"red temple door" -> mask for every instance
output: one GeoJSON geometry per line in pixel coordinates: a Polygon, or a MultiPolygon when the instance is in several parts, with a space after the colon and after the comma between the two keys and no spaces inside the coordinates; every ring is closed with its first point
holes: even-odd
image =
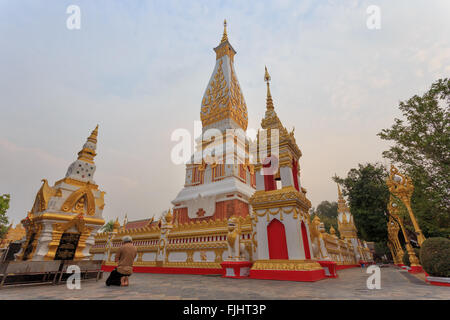
{"type": "Polygon", "coordinates": [[[269,259],[289,259],[286,239],[285,228],[283,224],[277,219],[273,219],[267,227],[268,240],[269,254],[269,259]]]}
{"type": "Polygon", "coordinates": [[[305,226],[304,222],[303,220],[301,224],[301,228],[303,243],[305,254],[305,258],[307,259],[311,259],[310,248],[309,249],[309,244],[306,227],[305,226]]]}

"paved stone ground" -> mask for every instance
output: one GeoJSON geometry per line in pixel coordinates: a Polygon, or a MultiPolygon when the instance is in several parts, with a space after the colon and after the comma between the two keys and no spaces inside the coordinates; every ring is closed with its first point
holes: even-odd
{"type": "Polygon", "coordinates": [[[393,267],[381,268],[381,290],[367,290],[366,281],[369,275],[365,269],[355,268],[338,271],[339,279],[327,279],[312,283],[266,280],[242,279],[224,279],[219,276],[152,274],[140,274],[136,273],[130,278],[130,287],[106,287],[104,282],[109,273],[104,273],[104,279],[99,281],[89,280],[81,282],[81,290],[70,290],[64,285],[7,286],[0,290],[0,300],[7,299],[138,299],[227,299],[239,300],[244,299],[374,299],[450,299],[450,288],[446,287],[431,286],[418,277],[393,267]]]}

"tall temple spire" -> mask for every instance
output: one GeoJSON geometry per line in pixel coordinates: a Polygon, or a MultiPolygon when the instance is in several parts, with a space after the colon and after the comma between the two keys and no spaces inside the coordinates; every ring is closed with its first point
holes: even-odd
{"type": "Polygon", "coordinates": [[[261,125],[263,129],[276,129],[280,130],[280,134],[287,134],[287,130],[285,128],[282,124],[275,111],[273,102],[270,90],[270,85],[271,77],[265,65],[265,73],[264,80],[267,84],[267,88],[266,109],[265,116],[262,120],[261,125]]]}
{"type": "Polygon", "coordinates": [[[98,132],[98,124],[95,129],[92,131],[91,135],[87,138],[87,142],[84,144],[82,149],[78,154],[78,160],[83,160],[90,163],[94,164],[94,158],[96,155],[95,151],[96,149],[97,140],[98,132]]]}
{"type": "Polygon", "coordinates": [[[226,28],[227,24],[226,19],[224,21],[224,28],[223,35],[221,41],[221,43],[223,43],[229,40],[228,39],[226,28]]]}
{"type": "Polygon", "coordinates": [[[354,220],[349,207],[346,202],[344,198],[339,184],[337,184],[338,190],[338,228],[342,237],[345,238],[357,238],[357,230],[354,224],[354,220]]]}
{"type": "Polygon", "coordinates": [[[339,184],[337,184],[338,190],[338,196],[339,200],[343,199],[343,197],[339,184]]]}
{"type": "Polygon", "coordinates": [[[201,119],[204,130],[211,128],[217,128],[221,130],[242,128],[243,130],[247,130],[248,121],[247,108],[234,68],[234,56],[236,52],[229,42],[226,28],[227,24],[225,19],[223,35],[220,44],[214,50],[216,53],[216,62],[215,67],[203,97],[201,107],[201,119]]]}
{"type": "Polygon", "coordinates": [[[81,151],[78,152],[78,156],[77,160],[70,165],[68,169],[65,177],[85,182],[93,182],[93,177],[96,167],[94,161],[94,157],[98,154],[96,154],[98,131],[98,124],[95,129],[91,133],[86,142],[83,146],[81,151]]]}
{"type": "Polygon", "coordinates": [[[267,95],[266,106],[268,110],[274,110],[274,107],[272,98],[270,90],[270,82],[271,78],[269,74],[266,65],[265,67],[265,75],[264,80],[266,81],[267,85],[267,95]]]}
{"type": "Polygon", "coordinates": [[[347,212],[349,213],[350,211],[344,198],[339,184],[337,184],[338,190],[338,212],[342,212],[343,213],[347,212]]]}

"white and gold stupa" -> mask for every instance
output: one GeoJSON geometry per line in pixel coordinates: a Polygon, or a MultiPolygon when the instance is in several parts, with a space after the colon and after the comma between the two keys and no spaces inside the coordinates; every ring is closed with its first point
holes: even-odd
{"type": "Polygon", "coordinates": [[[216,54],[216,60],[214,69],[204,94],[201,105],[202,136],[197,140],[197,150],[186,167],[185,185],[173,201],[175,221],[179,223],[184,223],[192,221],[227,219],[233,215],[243,217],[249,214],[248,200],[254,192],[255,186],[255,177],[252,164],[248,162],[248,140],[245,134],[248,122],[247,107],[234,68],[234,57],[236,53],[228,39],[225,20],[223,35],[220,43],[214,50],[216,54]]]}
{"type": "Polygon", "coordinates": [[[42,185],[37,194],[32,208],[25,219],[21,221],[26,230],[26,240],[17,256],[17,260],[32,260],[36,261],[49,260],[82,260],[90,258],[90,250],[94,242],[94,237],[99,229],[104,223],[102,212],[105,205],[104,200],[104,192],[99,190],[98,186],[93,179],[96,168],[94,161],[96,154],[98,125],[88,138],[82,149],[78,154],[77,160],[70,165],[64,178],[56,182],[52,188],[44,178],[42,185]]]}
{"type": "MultiPolygon", "coordinates": [[[[288,132],[276,114],[269,86],[270,77],[267,70],[264,78],[267,83],[267,100],[265,116],[261,123],[262,129],[270,131],[269,136],[258,133],[258,141],[272,141],[274,131],[279,133],[279,152],[276,159],[278,166],[275,172],[267,174],[267,160],[263,157],[255,162],[249,147],[253,145],[245,134],[248,123],[247,107],[234,68],[234,59],[236,52],[229,42],[225,23],[223,35],[219,45],[214,49],[216,56],[215,66],[201,102],[200,116],[202,123],[202,136],[196,140],[197,146],[195,153],[186,165],[185,184],[172,202],[173,206],[156,222],[153,218],[136,221],[125,221],[121,227],[117,220],[114,232],[97,233],[95,244],[91,249],[93,259],[105,261],[103,269],[107,271],[113,270],[116,265],[114,258],[121,245],[121,237],[131,235],[138,252],[134,266],[134,272],[204,274],[220,274],[236,278],[247,277],[249,272],[251,278],[313,281],[336,276],[336,269],[359,266],[351,240],[338,239],[334,234],[327,234],[319,218],[310,221],[309,210],[311,204],[301,183],[299,160],[302,154],[296,142],[293,130],[288,132]]],[[[258,149],[272,155],[272,147],[263,149],[258,142],[258,149]]],[[[356,253],[363,249],[358,247],[356,253]]]]}

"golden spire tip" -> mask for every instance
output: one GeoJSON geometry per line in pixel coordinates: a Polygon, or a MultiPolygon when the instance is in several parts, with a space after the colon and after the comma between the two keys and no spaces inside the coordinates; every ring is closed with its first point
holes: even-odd
{"type": "Polygon", "coordinates": [[[266,65],[265,68],[265,75],[264,79],[267,83],[268,82],[272,79],[271,78],[269,74],[266,65]]]}
{"type": "Polygon", "coordinates": [[[222,43],[228,41],[227,33],[226,29],[227,23],[225,18],[224,20],[224,27],[223,36],[221,42],[222,43]]]}
{"type": "Polygon", "coordinates": [[[273,110],[274,108],[272,99],[270,91],[270,87],[269,82],[271,79],[270,75],[269,74],[266,65],[265,68],[265,74],[264,79],[267,84],[267,95],[266,108],[269,110],[273,110]]]}

